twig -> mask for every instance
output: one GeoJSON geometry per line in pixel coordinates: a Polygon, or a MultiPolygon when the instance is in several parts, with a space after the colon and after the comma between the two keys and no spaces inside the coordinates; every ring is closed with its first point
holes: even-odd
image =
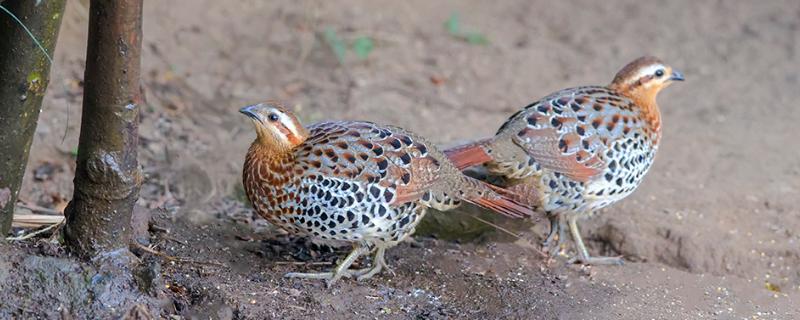
{"type": "Polygon", "coordinates": [[[64,220],[64,215],[51,215],[29,214],[15,214],[12,221],[12,226],[22,228],[35,228],[43,226],[62,223],[64,220]]]}
{"type": "Polygon", "coordinates": [[[183,245],[188,245],[188,242],[184,241],[174,237],[167,235],[162,235],[163,238],[167,240],[170,240],[183,245]]]}
{"type": "Polygon", "coordinates": [[[45,228],[23,235],[15,237],[7,237],[6,240],[9,241],[19,241],[29,239],[44,233],[61,226],[62,224],[63,226],[63,220],[62,222],[55,224],[53,224],[45,228]]]}
{"type": "MultiPolygon", "coordinates": [[[[469,215],[479,221],[497,229],[498,230],[510,235],[517,239],[521,239],[521,236],[511,231],[500,226],[473,215],[469,215]]],[[[532,247],[528,248],[534,251],[538,254],[543,257],[548,258],[549,256],[540,250],[537,249],[532,247]]],[[[526,247],[528,246],[524,246],[522,247],[526,247]]]]}
{"type": "Polygon", "coordinates": [[[494,228],[512,236],[517,239],[521,238],[521,236],[513,232],[498,225],[473,215],[469,215],[473,218],[494,228]]]}
{"type": "Polygon", "coordinates": [[[152,231],[167,233],[171,232],[170,231],[168,228],[162,227],[154,223],[152,223],[149,225],[149,229],[152,231]]]}
{"type": "Polygon", "coordinates": [[[278,265],[291,265],[312,266],[320,266],[333,265],[333,262],[327,262],[323,261],[317,262],[306,262],[286,261],[276,261],[275,264],[278,265]]]}
{"type": "Polygon", "coordinates": [[[179,257],[171,256],[165,253],[156,250],[147,246],[145,246],[135,242],[132,242],[131,245],[141,250],[146,252],[160,257],[168,261],[180,263],[186,263],[197,264],[210,265],[225,268],[223,267],[227,267],[223,264],[211,261],[198,261],[179,257]]]}

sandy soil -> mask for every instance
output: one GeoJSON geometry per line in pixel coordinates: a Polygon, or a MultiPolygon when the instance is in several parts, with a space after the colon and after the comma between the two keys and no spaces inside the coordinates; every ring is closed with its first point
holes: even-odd
{"type": "MultiPolygon", "coordinates": [[[[236,1],[149,1],[145,3],[143,74],[148,105],[142,115],[140,160],[148,177],[138,204],[154,213],[151,242],[157,250],[192,261],[166,262],[160,268],[169,301],[160,314],[216,318],[349,318],[735,319],[792,319],[800,316],[800,149],[796,142],[800,95],[800,1],[662,1],[645,3],[637,1],[355,1],[236,1]],[[655,54],[685,73],[687,81],[673,86],[660,95],[665,135],[656,162],[641,187],[630,197],[582,225],[593,253],[623,254],[629,262],[620,267],[585,267],[565,264],[564,257],[547,261],[534,252],[547,223],[523,226],[498,219],[522,234],[520,240],[492,231],[470,241],[457,242],[418,237],[418,244],[402,244],[387,254],[395,275],[385,273],[367,282],[343,281],[329,290],[319,282],[282,279],[281,275],[289,270],[327,268],[337,255],[285,236],[254,216],[241,201],[240,172],[244,154],[253,136],[250,124],[235,111],[242,105],[269,98],[289,100],[307,124],[322,119],[360,119],[403,126],[445,145],[489,135],[515,110],[555,90],[576,85],[606,84],[623,64],[643,54],[655,54]],[[340,60],[324,39],[330,29],[348,44],[365,35],[374,39],[374,49],[365,60],[348,51],[340,60]],[[448,33],[443,24],[456,12],[464,31],[484,33],[489,44],[472,44],[448,33]]],[[[21,198],[30,203],[59,209],[70,196],[79,123],[87,19],[86,0],[69,2],[57,49],[53,78],[43,109],[21,198]]],[[[53,317],[70,300],[54,295],[42,295],[1,308],[4,315],[53,317]]],[[[19,256],[0,266],[0,276],[6,280],[25,255],[65,257],[27,243],[3,249],[19,256]]]]}

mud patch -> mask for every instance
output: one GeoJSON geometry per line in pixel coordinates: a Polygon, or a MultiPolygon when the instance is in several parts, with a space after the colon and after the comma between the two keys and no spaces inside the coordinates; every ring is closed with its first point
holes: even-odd
{"type": "Polygon", "coordinates": [[[151,314],[160,314],[164,303],[162,294],[157,290],[151,291],[153,295],[143,294],[132,280],[130,270],[120,265],[107,265],[98,269],[64,255],[49,256],[39,253],[44,250],[54,252],[43,247],[49,245],[33,246],[19,246],[0,243],[0,249],[3,253],[3,260],[0,265],[0,318],[60,318],[64,316],[73,316],[81,318],[118,318],[138,303],[144,305],[151,314]]]}

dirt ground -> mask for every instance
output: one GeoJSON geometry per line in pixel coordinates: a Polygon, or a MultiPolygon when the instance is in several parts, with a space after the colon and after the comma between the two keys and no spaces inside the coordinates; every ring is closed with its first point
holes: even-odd
{"type": "MultiPolygon", "coordinates": [[[[163,305],[149,308],[163,317],[212,318],[442,319],[447,318],[598,319],[800,319],[800,146],[796,143],[800,116],[800,2],[794,1],[527,1],[210,1],[145,1],[143,79],[148,105],[142,112],[140,161],[147,177],[138,206],[153,213],[150,242],[154,249],[179,258],[154,268],[165,285],[156,296],[163,305]],[[362,283],[345,280],[328,289],[321,282],[283,279],[285,271],[328,269],[338,253],[286,236],[255,217],[243,201],[239,179],[244,155],[254,135],[249,122],[236,111],[241,106],[269,98],[289,101],[305,123],[328,119],[359,119],[404,126],[445,146],[492,134],[513,111],[555,90],[572,86],[608,83],[622,65],[643,54],[655,54],[685,74],[687,81],[672,86],[660,95],[664,132],[658,158],[640,188],[631,196],[582,224],[592,253],[623,254],[628,262],[620,267],[585,267],[567,264],[562,256],[548,262],[535,251],[547,226],[495,220],[521,234],[519,240],[493,230],[456,241],[422,235],[387,252],[393,270],[362,283]],[[488,42],[465,40],[444,27],[457,14],[461,32],[482,33],[488,42]],[[372,38],[374,47],[365,59],[349,46],[362,37],[372,38]],[[349,47],[340,57],[329,43],[333,34],[349,47]]],[[[27,203],[60,210],[70,196],[79,126],[88,1],[70,1],[63,21],[50,88],[40,118],[21,199],[27,203]]],[[[80,307],[85,295],[58,291],[86,268],[43,240],[0,246],[7,258],[0,266],[0,278],[6,287],[0,317],[118,316],[125,310],[80,307]],[[52,259],[65,261],[50,275],[39,275],[39,283],[59,283],[51,288],[16,274],[52,259]],[[30,291],[44,290],[25,298],[9,298],[9,288],[21,283],[30,291]]],[[[458,219],[473,221],[462,213],[458,219]]]]}

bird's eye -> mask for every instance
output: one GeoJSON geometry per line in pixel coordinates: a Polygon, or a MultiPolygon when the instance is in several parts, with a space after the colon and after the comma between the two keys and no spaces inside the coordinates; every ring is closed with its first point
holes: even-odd
{"type": "Polygon", "coordinates": [[[663,69],[659,69],[655,72],[655,76],[658,77],[662,77],[664,75],[664,71],[663,69]]]}
{"type": "Polygon", "coordinates": [[[279,116],[277,114],[273,113],[272,113],[268,115],[268,120],[272,122],[275,122],[279,120],[279,116]]]}

